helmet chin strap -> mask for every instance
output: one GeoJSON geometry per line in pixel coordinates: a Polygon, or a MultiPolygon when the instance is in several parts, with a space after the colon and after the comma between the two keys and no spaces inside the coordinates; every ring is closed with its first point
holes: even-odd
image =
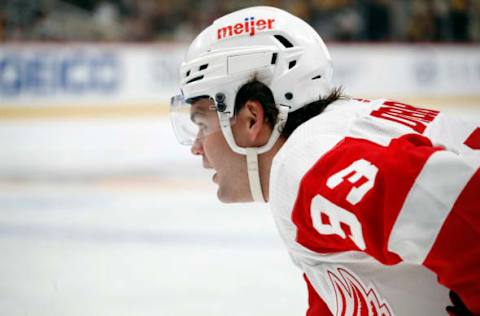
{"type": "Polygon", "coordinates": [[[249,183],[252,196],[255,202],[266,202],[264,198],[260,181],[259,169],[258,164],[258,159],[257,148],[253,147],[245,148],[246,153],[247,165],[249,183]]]}
{"type": "Polygon", "coordinates": [[[229,113],[223,113],[219,112],[219,117],[222,131],[230,148],[235,152],[246,156],[248,176],[251,194],[255,202],[266,202],[266,201],[263,195],[259,172],[258,159],[258,155],[270,151],[280,136],[281,131],[288,117],[289,106],[280,105],[278,108],[279,112],[277,117],[277,121],[274,127],[271,135],[267,143],[260,147],[240,147],[236,144],[231,127],[229,113]]]}

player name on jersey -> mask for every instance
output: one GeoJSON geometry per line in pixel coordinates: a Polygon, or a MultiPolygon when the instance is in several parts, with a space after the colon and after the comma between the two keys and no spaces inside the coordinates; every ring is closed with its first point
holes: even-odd
{"type": "Polygon", "coordinates": [[[399,123],[411,128],[415,131],[419,133],[423,133],[428,123],[432,122],[434,118],[438,115],[439,111],[414,107],[410,105],[405,104],[393,101],[386,101],[380,108],[372,112],[371,115],[380,118],[385,119],[399,123]]]}

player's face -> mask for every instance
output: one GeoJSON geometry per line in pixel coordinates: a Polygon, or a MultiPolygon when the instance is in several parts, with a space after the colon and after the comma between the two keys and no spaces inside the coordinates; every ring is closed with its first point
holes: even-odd
{"type": "MultiPolygon", "coordinates": [[[[212,179],[218,186],[217,195],[220,201],[228,203],[251,201],[251,196],[248,181],[246,161],[244,156],[236,153],[231,150],[222,133],[220,128],[218,116],[216,111],[210,109],[210,103],[208,99],[203,99],[196,102],[192,105],[191,117],[193,122],[199,126],[199,132],[191,148],[191,152],[195,155],[202,156],[203,164],[204,168],[216,170],[212,179]]],[[[235,129],[235,124],[231,127],[234,135],[239,133],[235,129]]]]}

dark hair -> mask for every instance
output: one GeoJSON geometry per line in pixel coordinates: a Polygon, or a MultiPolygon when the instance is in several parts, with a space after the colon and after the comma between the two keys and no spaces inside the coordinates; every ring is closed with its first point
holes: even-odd
{"type": "Polygon", "coordinates": [[[239,111],[243,108],[247,101],[257,101],[263,106],[266,121],[270,126],[273,130],[279,110],[276,108],[273,95],[270,89],[264,84],[256,79],[252,79],[241,87],[237,93],[235,98],[234,115],[237,115],[239,111]]]}
{"type": "MultiPolygon", "coordinates": [[[[234,114],[236,115],[243,107],[247,101],[258,101],[264,109],[265,115],[265,119],[273,130],[279,112],[275,105],[274,97],[270,89],[264,84],[256,79],[252,79],[241,87],[237,93],[235,100],[234,114]]],[[[342,88],[336,88],[325,98],[321,98],[304,106],[293,112],[289,113],[287,121],[281,132],[281,137],[287,139],[298,126],[323,112],[328,105],[340,99],[346,98],[343,94],[342,88]]]]}

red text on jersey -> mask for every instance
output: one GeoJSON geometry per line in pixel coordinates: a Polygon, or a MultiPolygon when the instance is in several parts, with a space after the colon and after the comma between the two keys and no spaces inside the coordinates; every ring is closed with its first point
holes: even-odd
{"type": "Polygon", "coordinates": [[[421,134],[423,133],[428,123],[432,122],[434,118],[438,115],[438,111],[426,109],[418,108],[406,104],[393,101],[386,101],[380,108],[370,113],[372,116],[384,119],[402,124],[421,134]]]}

